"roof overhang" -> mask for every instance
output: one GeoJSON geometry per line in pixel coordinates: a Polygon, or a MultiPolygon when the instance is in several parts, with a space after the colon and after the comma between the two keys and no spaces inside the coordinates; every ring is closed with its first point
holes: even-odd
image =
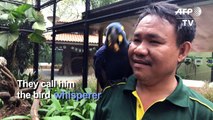
{"type": "MultiPolygon", "coordinates": [[[[149,4],[150,4],[150,1],[144,0],[134,0],[130,1],[123,1],[107,6],[92,10],[89,11],[89,15],[87,20],[81,20],[73,22],[55,26],[55,30],[59,33],[70,32],[82,32],[84,29],[85,22],[89,23],[90,31],[93,31],[104,30],[108,24],[112,22],[117,21],[121,22],[124,26],[126,32],[129,39],[132,37],[133,32],[135,24],[137,20],[138,16],[144,8],[145,7],[149,4]]],[[[195,18],[197,23],[197,34],[195,39],[193,43],[193,51],[212,52],[213,50],[213,39],[212,41],[213,35],[213,27],[208,26],[213,24],[212,14],[213,8],[213,1],[211,0],[183,0],[167,0],[167,2],[177,4],[181,6],[186,7],[200,6],[202,10],[202,14],[199,18],[195,18]]],[[[158,2],[163,0],[152,0],[152,2],[158,2]]]]}

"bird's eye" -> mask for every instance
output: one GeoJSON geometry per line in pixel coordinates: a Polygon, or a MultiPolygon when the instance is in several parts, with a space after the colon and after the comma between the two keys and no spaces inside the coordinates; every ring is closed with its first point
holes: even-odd
{"type": "Polygon", "coordinates": [[[124,30],[124,26],[121,26],[121,30],[125,31],[124,30]]]}
{"type": "Polygon", "coordinates": [[[121,35],[119,35],[118,38],[119,43],[122,43],[123,40],[123,36],[121,35]]]}

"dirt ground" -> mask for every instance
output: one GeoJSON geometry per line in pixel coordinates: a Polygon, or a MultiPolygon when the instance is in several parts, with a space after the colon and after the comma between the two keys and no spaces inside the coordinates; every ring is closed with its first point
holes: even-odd
{"type": "Polygon", "coordinates": [[[0,120],[6,117],[14,115],[26,115],[30,114],[31,105],[28,100],[26,100],[20,99],[20,104],[18,106],[13,104],[5,104],[0,110],[0,120]]]}

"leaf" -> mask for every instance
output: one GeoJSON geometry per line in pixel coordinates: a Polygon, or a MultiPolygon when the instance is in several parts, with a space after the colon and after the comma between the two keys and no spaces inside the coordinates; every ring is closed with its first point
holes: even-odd
{"type": "Polygon", "coordinates": [[[39,30],[35,30],[34,32],[40,35],[44,34],[43,33],[43,31],[39,30]]]}
{"type": "Polygon", "coordinates": [[[43,22],[35,22],[32,27],[32,29],[37,30],[45,31],[46,30],[45,23],[43,22]]]}
{"type": "Polygon", "coordinates": [[[11,33],[17,33],[18,31],[19,26],[15,23],[14,24],[10,24],[9,27],[10,34],[11,33]]]}
{"type": "Polygon", "coordinates": [[[42,119],[47,120],[70,120],[70,117],[68,116],[54,116],[52,117],[45,117],[42,119]]]}
{"type": "Polygon", "coordinates": [[[45,42],[46,39],[44,39],[46,38],[41,35],[34,32],[34,33],[29,34],[28,37],[32,43],[33,42],[40,44],[44,42],[45,42]]]}
{"type": "Polygon", "coordinates": [[[8,20],[13,21],[11,22],[12,24],[15,20],[16,18],[11,12],[8,17],[8,20]]]}
{"type": "Polygon", "coordinates": [[[43,116],[47,115],[47,114],[49,111],[49,109],[41,108],[42,109],[38,109],[38,112],[39,116],[43,116]]]}
{"type": "Polygon", "coordinates": [[[12,11],[11,14],[11,15],[15,17],[15,19],[19,21],[23,21],[25,18],[24,14],[16,11],[12,11]]]}
{"type": "Polygon", "coordinates": [[[78,107],[79,103],[78,101],[74,101],[73,105],[75,109],[78,107]]]}
{"type": "Polygon", "coordinates": [[[44,109],[40,109],[37,111],[42,112],[46,113],[50,110],[46,109],[42,108],[44,109]]]}
{"type": "Polygon", "coordinates": [[[35,21],[35,17],[34,19],[35,14],[37,14],[35,10],[36,9],[30,8],[29,9],[25,11],[25,15],[28,21],[33,22],[35,21]]]}
{"type": "Polygon", "coordinates": [[[42,13],[41,12],[37,12],[37,10],[33,15],[33,16],[35,20],[35,22],[44,23],[45,23],[44,17],[42,13]]]}
{"type": "Polygon", "coordinates": [[[82,115],[84,115],[87,110],[87,109],[84,108],[82,111],[82,115]]]}
{"type": "Polygon", "coordinates": [[[0,15],[0,20],[8,20],[9,16],[9,14],[4,14],[0,15]]]}
{"type": "Polygon", "coordinates": [[[27,116],[22,116],[16,115],[18,116],[12,116],[1,119],[4,120],[12,120],[17,119],[15,120],[20,119],[30,120],[31,118],[27,116]]]}
{"type": "Polygon", "coordinates": [[[94,112],[95,111],[90,111],[90,120],[93,120],[94,112]]]}
{"type": "Polygon", "coordinates": [[[89,110],[91,109],[91,107],[88,102],[85,106],[86,109],[89,110]]]}
{"type": "Polygon", "coordinates": [[[0,10],[1,12],[4,8],[1,4],[3,3],[0,3],[0,10]]]}
{"type": "Polygon", "coordinates": [[[80,102],[80,106],[83,106],[86,102],[85,98],[84,100],[83,98],[80,102]]]}
{"type": "Polygon", "coordinates": [[[90,88],[85,88],[86,93],[92,93],[92,89],[90,88]]]}
{"type": "Polygon", "coordinates": [[[52,106],[60,110],[62,109],[61,106],[60,101],[59,103],[59,99],[58,101],[57,99],[53,94],[51,98],[52,103],[51,107],[52,106]]]}
{"type": "Polygon", "coordinates": [[[82,115],[81,116],[79,112],[74,112],[70,115],[73,116],[75,116],[83,120],[85,119],[82,115]]]}
{"type": "Polygon", "coordinates": [[[47,109],[49,110],[46,115],[46,116],[50,116],[56,109],[55,107],[50,108],[52,109],[47,109]]]}
{"type": "Polygon", "coordinates": [[[5,2],[3,3],[1,3],[1,5],[0,9],[3,10],[12,10],[17,8],[17,6],[13,4],[5,2]]]}
{"type": "Polygon", "coordinates": [[[66,106],[65,109],[73,110],[75,108],[72,106],[66,106]]]}
{"type": "Polygon", "coordinates": [[[97,105],[96,103],[89,103],[89,104],[93,110],[95,110],[97,105]]]}
{"type": "Polygon", "coordinates": [[[4,103],[4,102],[0,97],[0,108],[3,107],[4,103]]]}
{"type": "Polygon", "coordinates": [[[27,4],[23,4],[19,6],[18,5],[18,9],[17,7],[15,11],[20,12],[18,13],[24,14],[24,12],[30,8],[31,8],[31,5],[27,4]]]}
{"type": "Polygon", "coordinates": [[[19,35],[18,32],[14,33],[11,33],[7,31],[4,31],[0,32],[0,47],[4,48],[2,49],[7,49],[8,47],[9,46],[18,39],[19,35]]]}

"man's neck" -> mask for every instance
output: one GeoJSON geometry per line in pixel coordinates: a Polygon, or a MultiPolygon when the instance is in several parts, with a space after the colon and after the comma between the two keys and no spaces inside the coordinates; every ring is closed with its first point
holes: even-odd
{"type": "MultiPolygon", "coordinates": [[[[155,102],[159,100],[165,99],[167,97],[174,91],[178,83],[175,77],[175,76],[173,77],[169,77],[162,79],[154,80],[158,82],[153,82],[149,84],[145,84],[142,80],[137,80],[136,91],[140,98],[142,103],[143,103],[144,108],[145,112],[151,104],[152,105],[155,102]]],[[[150,79],[150,81],[155,81],[151,79],[150,79]]]]}
{"type": "Polygon", "coordinates": [[[162,79],[157,78],[156,80],[149,78],[151,79],[145,81],[154,81],[152,82],[145,82],[142,80],[137,80],[137,83],[136,88],[141,91],[146,92],[146,91],[150,93],[154,93],[155,94],[159,92],[163,92],[163,93],[165,92],[174,91],[174,89],[175,89],[177,85],[177,81],[175,77],[174,75],[174,77],[160,78],[162,79]]]}

